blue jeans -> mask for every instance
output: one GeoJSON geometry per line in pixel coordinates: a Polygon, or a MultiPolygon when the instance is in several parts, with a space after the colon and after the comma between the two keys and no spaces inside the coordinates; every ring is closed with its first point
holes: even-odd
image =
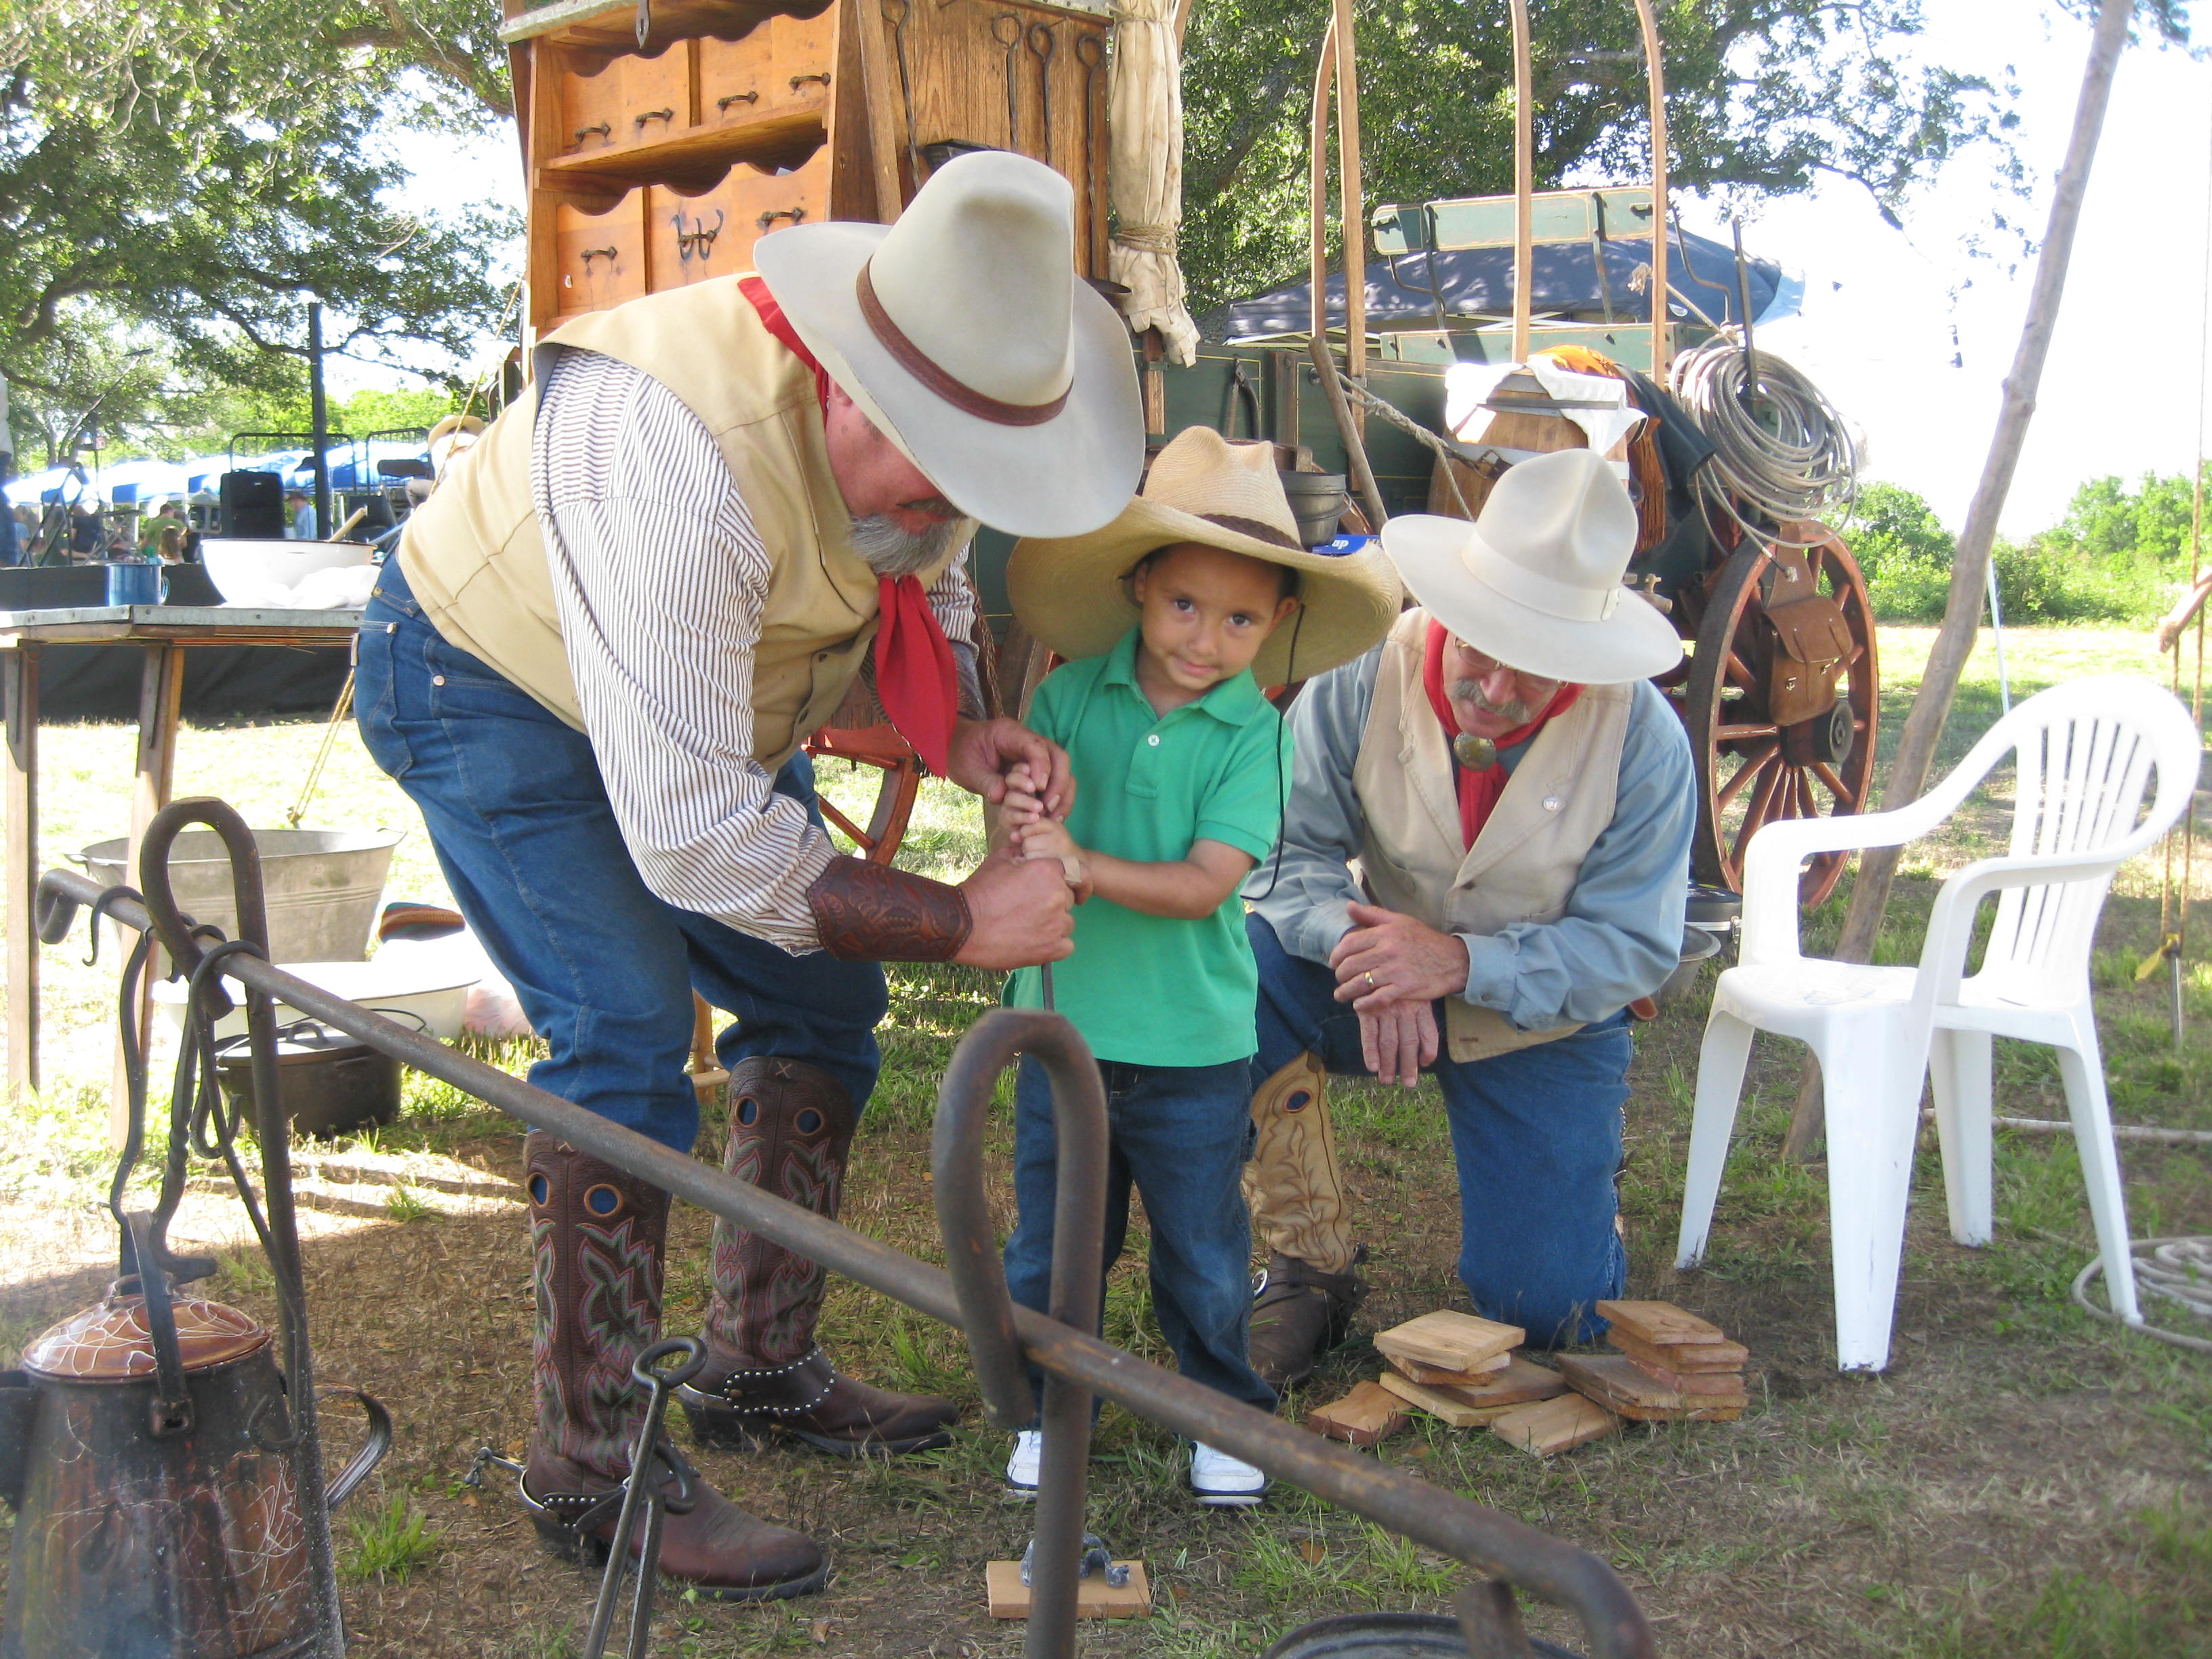
{"type": "MultiPolygon", "coordinates": [[[[1132,1185],[1142,1195],[1151,1227],[1150,1279],[1154,1312],[1182,1375],[1266,1412],[1274,1409],[1275,1393],[1251,1368],[1249,1358],[1250,1226],[1239,1180],[1251,1139],[1249,1067],[1243,1060],[1196,1067],[1152,1066],[1109,1061],[1099,1063],[1107,1099],[1109,1137],[1102,1274],[1119,1259],[1125,1242],[1132,1185]]],[[[1015,1173],[1018,1220],[1003,1255],[1012,1299],[1037,1311],[1048,1311],[1058,1160],[1048,1081],[1040,1063],[1024,1055],[1018,1073],[1015,1173]]]]}
{"type": "MultiPolygon", "coordinates": [[[[1625,1012],[1564,1038],[1462,1064],[1441,1056],[1431,1067],[1443,1095],[1457,1169],[1462,1230],[1459,1273],[1478,1313],[1523,1328],[1535,1346],[1594,1340],[1607,1328],[1592,1304],[1624,1294],[1626,1257],[1615,1228],[1627,1068],[1633,1051],[1625,1012]]],[[[1366,1076],[1356,1013],[1334,1000],[1336,977],[1328,967],[1288,955],[1267,922],[1251,914],[1247,929],[1259,963],[1258,1051],[1250,1071],[1254,1087],[1304,1050],[1312,1050],[1331,1073],[1366,1076]]]]}
{"type": "MultiPolygon", "coordinates": [[[[722,1066],[769,1054],[809,1062],[828,1071],[864,1106],[880,1067],[873,1029],[887,1009],[886,985],[879,965],[789,953],[704,915],[672,906],[649,891],[624,846],[589,740],[479,659],[448,644],[422,615],[395,562],[386,564],[358,635],[356,714],[369,754],[419,805],[455,902],[551,1052],[529,1073],[534,1085],[686,1154],[698,1131],[697,1096],[685,1071],[693,1024],[691,991],[736,1018],[716,1043],[722,1066]]],[[[779,772],[775,787],[804,804],[818,825],[810,763],[802,752],[779,772]]]]}

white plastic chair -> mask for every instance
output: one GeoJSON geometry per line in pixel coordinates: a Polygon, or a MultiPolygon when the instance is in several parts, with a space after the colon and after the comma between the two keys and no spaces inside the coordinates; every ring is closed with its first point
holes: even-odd
{"type": "Polygon", "coordinates": [[[2122,863],[2152,845],[2189,806],[2202,753],[2192,717],[2168,692],[2143,679],[2103,676],[2056,686],[2021,703],[1981,738],[1955,770],[1921,799],[1881,814],[1776,821],[1760,828],[1745,858],[1741,963],[1720,975],[1702,1048],[1676,1266],[1688,1268],[1704,1257],[1753,1034],[1760,1029],[1806,1042],[1819,1058],[1824,1091],[1839,1366],[1878,1370],[1887,1365],[1923,1077],[1931,1073],[1952,1235],[1960,1244],[1985,1245],[1991,1237],[1991,1062],[1995,1036],[2056,1048],[2112,1307],[2128,1322],[2140,1324],[2121,1182],[2092,1006],[2088,968],[2094,929],[2112,876],[2122,863]],[[1969,863],[1938,890],[1917,967],[1874,967],[1802,956],[1798,934],[1798,866],[1820,851],[1901,845],[1935,830],[2007,753],[2017,752],[2016,801],[2008,854],[1969,863]],[[1979,972],[1965,975],[1976,908],[1992,891],[2002,895],[1979,972]],[[2157,794],[2146,815],[2141,806],[2154,768],[2157,794]]]}

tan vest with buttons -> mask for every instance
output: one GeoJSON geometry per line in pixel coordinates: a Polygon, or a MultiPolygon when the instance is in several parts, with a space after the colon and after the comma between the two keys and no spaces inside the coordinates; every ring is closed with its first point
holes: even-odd
{"type": "MultiPolygon", "coordinates": [[[[531,475],[535,392],[557,349],[599,351],[636,368],[662,383],[702,421],[728,465],[771,563],[752,675],[753,757],[773,771],[836,711],[859,672],[878,623],[878,579],[848,546],[849,514],[830,469],[813,374],[765,329],[733,276],[646,297],[568,322],[539,346],[533,386],[450,467],[434,495],[410,518],[398,554],[410,586],[443,638],[485,661],[574,728],[584,725],[565,651],[531,475]]],[[[920,575],[925,588],[942,572],[942,563],[920,575]]]]}
{"type": "MultiPolygon", "coordinates": [[[[1472,848],[1463,850],[1455,778],[1446,738],[1422,684],[1427,612],[1418,608],[1402,615],[1383,644],[1371,705],[1352,778],[1366,828],[1359,863],[1364,884],[1376,903],[1450,933],[1493,934],[1516,922],[1551,923],[1563,916],[1589,850],[1613,818],[1621,760],[1634,689],[1632,684],[1587,686],[1571,708],[1546,725],[1522,756],[1472,848]]],[[[1448,1053],[1455,1061],[1474,1060],[1567,1036],[1581,1027],[1574,1023],[1540,1031],[1522,1031],[1496,1011],[1446,998],[1448,1053]]]]}

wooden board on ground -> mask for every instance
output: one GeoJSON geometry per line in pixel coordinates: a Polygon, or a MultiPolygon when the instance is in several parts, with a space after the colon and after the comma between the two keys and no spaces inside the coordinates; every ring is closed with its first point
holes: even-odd
{"type": "Polygon", "coordinates": [[[1510,1408],[1491,1419],[1489,1429],[1510,1443],[1539,1456],[1547,1456],[1585,1444],[1618,1431],[1621,1419],[1600,1405],[1579,1394],[1571,1393],[1549,1400],[1510,1408]]]}
{"type": "Polygon", "coordinates": [[[1394,1358],[1390,1363],[1399,1373],[1414,1382],[1430,1387],[1449,1387],[1479,1385],[1507,1368],[1512,1356],[1504,1352],[1463,1371],[1426,1364],[1416,1360],[1394,1358]]]}
{"type": "Polygon", "coordinates": [[[1675,1371],[1634,1356],[1624,1355],[1637,1369],[1659,1386],[1687,1396],[1732,1396],[1741,1400],[1747,1395],[1745,1382],[1741,1371],[1675,1371]]]}
{"type": "Polygon", "coordinates": [[[1443,1386],[1441,1389],[1468,1406],[1488,1408],[1511,1407],[1556,1397],[1566,1391],[1565,1382],[1558,1372],[1515,1354],[1505,1366],[1472,1382],[1443,1386]]]}
{"type": "Polygon", "coordinates": [[[1305,1426],[1328,1437],[1336,1438],[1360,1447],[1371,1447],[1405,1428],[1409,1420],[1402,1401],[1374,1382],[1363,1382],[1340,1400],[1311,1411],[1305,1419],[1305,1426]]]}
{"type": "Polygon", "coordinates": [[[1508,1406],[1481,1407],[1471,1405],[1446,1390],[1427,1387],[1394,1372],[1385,1372],[1379,1380],[1381,1386],[1400,1399],[1458,1428],[1480,1426],[1508,1406]]]}
{"type": "MultiPolygon", "coordinates": [[[[1129,1569],[1127,1584],[1117,1589],[1107,1583],[1103,1575],[1096,1572],[1079,1581],[1078,1616],[1086,1618],[1148,1617],[1152,1610],[1149,1581],[1142,1561],[1115,1563],[1129,1569]]],[[[986,1564],[986,1579],[990,1615],[995,1619],[1026,1619],[1030,1613],[1033,1589],[1021,1583],[1021,1564],[1017,1560],[994,1560],[986,1564]]]]}
{"type": "Polygon", "coordinates": [[[1373,1345],[1388,1358],[1462,1373],[1468,1372],[1526,1340],[1523,1329],[1449,1310],[1428,1313],[1376,1335],[1373,1345]]]}
{"type": "Polygon", "coordinates": [[[1595,1304],[1598,1314],[1611,1322],[1615,1331],[1641,1341],[1661,1346],[1717,1343],[1726,1340],[1719,1327],[1672,1304],[1645,1300],[1601,1300],[1595,1304]]]}
{"type": "Polygon", "coordinates": [[[1622,1416],[1639,1421],[1691,1420],[1735,1421],[1747,1399],[1741,1393],[1729,1396],[1686,1395],[1662,1386],[1624,1355],[1561,1356],[1561,1372],[1571,1387],[1622,1416]]]}
{"type": "Polygon", "coordinates": [[[1647,1343],[1623,1334],[1617,1329],[1607,1338],[1612,1346],[1647,1366],[1655,1366],[1678,1372],[1739,1373],[1750,1356],[1744,1345],[1730,1341],[1663,1346],[1647,1343]]]}

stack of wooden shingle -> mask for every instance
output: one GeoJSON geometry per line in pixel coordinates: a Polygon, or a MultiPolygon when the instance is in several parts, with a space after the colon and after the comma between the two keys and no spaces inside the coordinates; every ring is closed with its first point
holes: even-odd
{"type": "Polygon", "coordinates": [[[1623,1300],[1599,1302],[1597,1310],[1612,1322],[1608,1340],[1617,1354],[1561,1358],[1561,1370],[1568,1386],[1622,1417],[1641,1421],[1736,1420],[1747,1401],[1743,1371],[1748,1352],[1711,1322],[1667,1302],[1623,1300]]]}

